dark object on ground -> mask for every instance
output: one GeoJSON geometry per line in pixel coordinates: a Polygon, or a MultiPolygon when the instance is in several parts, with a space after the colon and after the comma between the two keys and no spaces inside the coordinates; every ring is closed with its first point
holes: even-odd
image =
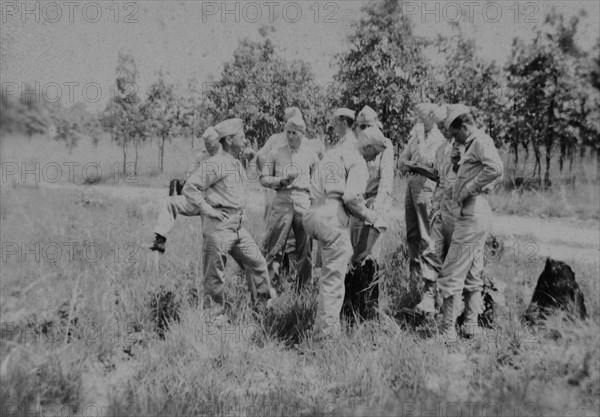
{"type": "Polygon", "coordinates": [[[489,234],[484,247],[484,265],[487,265],[489,263],[498,263],[501,259],[503,255],[504,251],[504,242],[496,237],[495,235],[489,234]]]}
{"type": "Polygon", "coordinates": [[[176,299],[176,295],[171,291],[162,290],[153,295],[150,301],[151,318],[155,326],[155,330],[161,339],[164,339],[165,335],[169,328],[170,323],[177,321],[179,321],[180,317],[181,306],[179,300],[176,299]]]}
{"type": "Polygon", "coordinates": [[[158,251],[160,253],[164,253],[166,249],[166,237],[163,236],[159,234],[155,233],[155,239],[152,245],[150,246],[150,250],[154,251],[158,251]]]}
{"type": "Polygon", "coordinates": [[[348,321],[354,322],[355,318],[359,321],[367,320],[376,318],[377,314],[379,291],[379,285],[377,278],[378,267],[375,261],[369,259],[361,266],[355,266],[352,270],[348,272],[345,278],[345,295],[342,310],[348,321]]]}
{"type": "Polygon", "coordinates": [[[186,181],[181,179],[172,179],[169,184],[169,196],[180,195],[182,195],[182,190],[184,185],[186,181]]]}
{"type": "Polygon", "coordinates": [[[545,268],[539,278],[530,304],[525,314],[525,320],[531,323],[543,318],[552,310],[561,310],[569,312],[581,319],[585,319],[587,314],[584,302],[584,296],[575,279],[575,275],[570,266],[563,262],[549,258],[547,258],[545,268]]]}

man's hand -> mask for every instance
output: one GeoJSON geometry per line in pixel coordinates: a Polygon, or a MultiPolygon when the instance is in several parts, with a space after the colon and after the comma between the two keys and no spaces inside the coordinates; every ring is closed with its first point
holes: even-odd
{"type": "Polygon", "coordinates": [[[221,212],[211,207],[212,208],[207,209],[204,214],[209,217],[217,220],[221,221],[225,220],[225,215],[221,212]]]}
{"type": "Polygon", "coordinates": [[[256,154],[256,152],[250,147],[246,147],[242,152],[240,156],[240,160],[243,161],[247,160],[249,161],[253,159],[256,154]]]}
{"type": "Polygon", "coordinates": [[[292,184],[294,180],[298,177],[298,174],[296,173],[289,173],[286,178],[281,179],[279,183],[281,187],[287,187],[292,184]]]}
{"type": "Polygon", "coordinates": [[[378,214],[374,222],[373,221],[373,226],[379,233],[383,233],[386,231],[387,227],[387,223],[384,218],[382,214],[378,214]]]}
{"type": "Polygon", "coordinates": [[[461,206],[467,198],[471,196],[476,194],[475,188],[473,184],[472,183],[468,183],[461,191],[458,196],[458,202],[461,206]]]}

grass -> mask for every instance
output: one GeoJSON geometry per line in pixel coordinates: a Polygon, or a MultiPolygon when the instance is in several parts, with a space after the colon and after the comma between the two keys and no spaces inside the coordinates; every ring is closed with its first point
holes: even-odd
{"type": "MultiPolygon", "coordinates": [[[[501,307],[496,329],[480,342],[461,341],[449,349],[426,337],[401,318],[400,308],[413,306],[418,297],[418,283],[408,281],[403,224],[396,221],[382,238],[384,264],[381,318],[346,330],[340,341],[314,347],[306,337],[315,313],[317,288],[307,288],[300,296],[285,291],[270,312],[255,313],[250,307],[245,281],[232,261],[227,267],[227,288],[232,323],[218,328],[209,312],[188,302],[190,288],[201,287],[201,235],[198,219],[181,219],[169,238],[167,251],[155,271],[153,255],[140,246],[151,237],[152,216],[139,209],[144,201],[105,200],[91,203],[75,191],[3,187],[0,203],[3,248],[1,308],[3,326],[0,347],[1,378],[0,401],[4,410],[55,410],[60,406],[81,411],[93,404],[117,415],[371,415],[419,415],[430,411],[434,415],[452,415],[459,406],[464,416],[477,403],[472,415],[508,415],[597,415],[600,391],[599,286],[597,265],[572,264],[584,292],[590,318],[586,321],[572,321],[562,313],[552,316],[540,327],[526,327],[519,322],[544,263],[518,263],[508,256],[489,266],[487,273],[506,284],[506,304],[501,307]],[[181,310],[181,321],[172,324],[162,340],[155,331],[150,299],[161,291],[172,291],[181,310]]],[[[259,243],[266,229],[260,213],[249,211],[246,226],[259,243]]]]}

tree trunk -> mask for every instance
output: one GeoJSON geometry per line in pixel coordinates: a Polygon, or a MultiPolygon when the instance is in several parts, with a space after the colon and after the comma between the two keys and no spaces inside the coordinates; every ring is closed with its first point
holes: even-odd
{"type": "Polygon", "coordinates": [[[161,144],[159,148],[160,153],[159,158],[159,168],[161,173],[163,173],[164,165],[164,154],[165,140],[165,136],[161,136],[161,144]]]}
{"type": "Polygon", "coordinates": [[[514,154],[515,158],[515,165],[518,170],[519,159],[518,156],[518,140],[514,139],[512,143],[513,145],[514,154]]]}
{"type": "Polygon", "coordinates": [[[123,161],[123,173],[127,172],[126,171],[127,158],[126,149],[126,142],[124,138],[123,139],[122,143],[123,161]]]}
{"type": "Polygon", "coordinates": [[[547,148],[546,153],[546,167],[544,179],[544,186],[546,187],[550,186],[550,172],[551,156],[550,149],[547,148]]]}
{"type": "Polygon", "coordinates": [[[559,166],[559,171],[561,175],[563,171],[564,162],[566,151],[566,146],[565,139],[561,137],[560,143],[560,147],[559,166]]]}
{"type": "Polygon", "coordinates": [[[541,158],[540,153],[538,148],[534,146],[534,153],[535,159],[534,172],[536,176],[537,180],[541,178],[541,164],[540,160],[541,158]]]}
{"type": "Polygon", "coordinates": [[[597,165],[596,182],[599,183],[600,181],[600,148],[599,146],[596,150],[597,156],[597,165]]]}
{"type": "Polygon", "coordinates": [[[574,157],[575,152],[573,148],[574,147],[571,147],[569,153],[569,170],[570,174],[572,172],[574,157]]]}
{"type": "Polygon", "coordinates": [[[134,170],[134,174],[137,178],[138,168],[138,155],[139,137],[135,142],[135,153],[134,170]]]}

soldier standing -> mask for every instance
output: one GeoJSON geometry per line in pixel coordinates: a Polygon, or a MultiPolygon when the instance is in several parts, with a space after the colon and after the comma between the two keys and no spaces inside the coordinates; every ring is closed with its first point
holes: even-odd
{"type": "Polygon", "coordinates": [[[253,301],[259,298],[265,300],[276,296],[270,285],[266,262],[253,238],[242,225],[244,202],[244,170],[238,158],[247,145],[242,120],[237,118],[225,120],[214,127],[218,134],[217,138],[206,140],[207,149],[216,149],[215,154],[201,163],[199,169],[189,178],[184,187],[183,193],[191,205],[199,210],[203,217],[203,270],[205,295],[221,306],[224,302],[223,290],[224,284],[224,274],[228,253],[245,270],[253,301]]]}
{"type": "Polygon", "coordinates": [[[460,208],[455,224],[448,255],[445,259],[438,277],[437,285],[443,300],[442,308],[443,316],[440,334],[448,341],[456,338],[455,322],[464,289],[465,302],[464,321],[462,331],[464,336],[471,337],[477,332],[478,326],[477,320],[482,308],[483,273],[483,252],[491,221],[491,210],[485,196],[493,187],[494,182],[503,176],[503,164],[492,139],[476,127],[472,114],[462,106],[452,109],[445,123],[457,143],[464,145],[464,153],[458,163],[457,176],[453,190],[453,200],[460,208]]]}
{"type": "MultiPolygon", "coordinates": [[[[341,333],[340,315],[345,292],[344,281],[353,252],[349,231],[350,221],[349,213],[382,229],[382,218],[377,212],[366,207],[363,197],[368,179],[368,172],[365,160],[358,151],[358,141],[351,129],[354,118],[354,112],[348,109],[339,109],[334,112],[336,134],[340,139],[336,145],[324,153],[319,165],[317,176],[311,195],[311,208],[304,217],[304,226],[309,235],[321,242],[323,249],[321,275],[319,282],[318,307],[314,326],[313,340],[318,341],[325,339],[337,340],[341,333]]],[[[361,132],[361,136],[369,134],[361,132]]]]}
{"type": "Polygon", "coordinates": [[[310,198],[311,176],[318,163],[318,155],[310,148],[305,139],[306,125],[300,117],[292,117],[287,122],[285,128],[287,139],[287,145],[272,150],[263,164],[260,182],[263,186],[275,189],[276,194],[273,200],[267,224],[270,228],[265,241],[266,258],[272,283],[279,281],[280,263],[290,230],[293,230],[298,264],[297,290],[301,289],[305,283],[312,282],[312,253],[311,240],[305,231],[302,223],[304,215],[310,207],[310,198]]]}
{"type": "Polygon", "coordinates": [[[409,252],[411,274],[420,274],[420,258],[424,250],[429,246],[430,236],[430,220],[432,197],[436,183],[423,173],[431,170],[432,172],[437,148],[446,140],[435,124],[434,115],[437,106],[430,103],[422,103],[416,106],[417,114],[420,121],[411,131],[411,136],[405,149],[399,157],[401,168],[409,173],[405,198],[405,214],[407,241],[409,252]]]}

